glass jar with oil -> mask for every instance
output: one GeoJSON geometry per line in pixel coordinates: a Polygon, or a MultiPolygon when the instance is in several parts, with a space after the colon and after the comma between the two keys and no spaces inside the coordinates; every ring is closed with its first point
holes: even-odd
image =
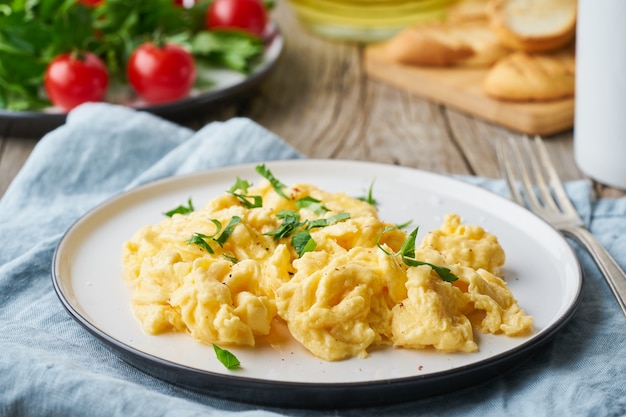
{"type": "Polygon", "coordinates": [[[456,0],[288,0],[299,20],[312,31],[328,38],[367,42],[379,41],[389,38],[405,27],[425,21],[444,19],[448,6],[456,0]]]}

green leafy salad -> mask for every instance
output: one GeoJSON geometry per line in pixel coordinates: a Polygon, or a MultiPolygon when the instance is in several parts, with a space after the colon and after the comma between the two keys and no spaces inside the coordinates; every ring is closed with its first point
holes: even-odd
{"type": "MultiPolygon", "coordinates": [[[[199,0],[193,1],[163,0],[130,1],[126,0],[0,0],[0,109],[15,111],[36,111],[55,105],[67,110],[82,102],[105,100],[113,86],[126,86],[134,94],[144,97],[148,103],[159,103],[176,100],[186,96],[191,88],[208,88],[213,81],[197,68],[224,68],[247,74],[263,55],[265,45],[262,37],[243,28],[207,26],[212,5],[217,2],[229,2],[235,4],[237,0],[199,0]],[[133,57],[134,53],[144,48],[147,43],[156,46],[150,51],[143,51],[152,61],[133,57]],[[167,44],[175,45],[178,55],[164,56],[161,52],[167,44]],[[151,70],[150,62],[164,63],[158,71],[151,70]],[[174,79],[167,85],[159,85],[160,79],[174,79]],[[177,68],[187,68],[183,75],[175,74],[177,68]],[[183,62],[175,61],[182,56],[183,62]]],[[[259,0],[252,0],[261,4],[266,12],[272,5],[259,0]]]]}

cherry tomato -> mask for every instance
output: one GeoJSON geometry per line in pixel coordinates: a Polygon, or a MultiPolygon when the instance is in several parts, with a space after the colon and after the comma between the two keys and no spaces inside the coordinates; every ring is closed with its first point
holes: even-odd
{"type": "Polygon", "coordinates": [[[155,104],[178,100],[186,96],[193,85],[196,77],[196,67],[192,55],[179,45],[170,43],[160,47],[151,42],[146,42],[138,47],[130,56],[127,66],[127,76],[131,86],[146,102],[155,104]]]}
{"type": "Polygon", "coordinates": [[[197,0],[174,0],[174,4],[177,6],[185,8],[190,8],[194,6],[197,2],[197,0]]]}
{"type": "Polygon", "coordinates": [[[267,12],[262,0],[214,0],[207,11],[206,18],[206,25],[208,29],[234,29],[243,30],[260,37],[263,35],[268,19],[267,12]]]}
{"type": "Polygon", "coordinates": [[[91,52],[82,54],[62,54],[53,59],[48,66],[44,75],[44,87],[47,94],[53,104],[67,111],[85,102],[101,101],[105,95],[108,84],[108,72],[102,60],[91,52]]]}
{"type": "Polygon", "coordinates": [[[105,1],[103,0],[78,0],[78,2],[88,7],[96,7],[103,3],[105,1]]]}

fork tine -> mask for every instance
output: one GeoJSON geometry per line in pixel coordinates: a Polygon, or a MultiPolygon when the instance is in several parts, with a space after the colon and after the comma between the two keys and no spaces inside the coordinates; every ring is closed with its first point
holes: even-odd
{"type": "Polygon", "coordinates": [[[507,186],[513,200],[521,205],[525,205],[524,199],[521,194],[516,184],[514,171],[509,158],[504,151],[504,145],[500,142],[496,142],[496,148],[497,158],[499,162],[500,171],[504,178],[507,183],[507,186]]]}
{"type": "MultiPolygon", "coordinates": [[[[543,209],[542,204],[537,197],[534,188],[533,182],[530,176],[526,161],[520,150],[520,147],[513,137],[509,137],[508,142],[516,161],[517,170],[518,170],[521,177],[521,182],[524,190],[525,200],[532,210],[539,212],[543,209]]],[[[524,152],[524,154],[529,154],[529,152],[524,152]]]]}
{"type": "Polygon", "coordinates": [[[558,204],[562,211],[572,214],[577,213],[576,210],[568,196],[558,175],[554,166],[551,161],[544,143],[539,136],[535,136],[534,141],[543,165],[549,177],[549,183],[558,202],[558,204]]]}
{"type": "MultiPolygon", "coordinates": [[[[524,141],[523,141],[526,151],[527,158],[532,170],[534,179],[538,189],[541,194],[543,204],[548,206],[555,211],[559,211],[561,210],[556,203],[548,185],[546,182],[543,169],[549,170],[547,169],[553,166],[548,158],[547,152],[543,143],[538,142],[542,140],[537,135],[535,138],[535,149],[532,149],[530,139],[526,136],[524,141]],[[542,164],[538,163],[541,158],[542,164]],[[539,153],[539,159],[537,156],[539,153]]],[[[554,168],[552,170],[554,173],[554,168]]]]}

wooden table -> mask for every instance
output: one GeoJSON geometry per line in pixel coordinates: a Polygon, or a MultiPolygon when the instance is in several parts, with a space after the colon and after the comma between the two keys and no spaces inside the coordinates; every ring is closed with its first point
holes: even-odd
{"type": "MultiPolygon", "coordinates": [[[[235,104],[226,104],[208,110],[201,118],[188,123],[189,127],[198,128],[208,122],[238,116],[249,117],[280,136],[305,155],[312,158],[335,158],[373,161],[407,166],[438,173],[465,174],[496,178],[499,174],[493,143],[509,136],[519,134],[427,100],[368,77],[363,68],[363,45],[327,40],[307,32],[298,22],[284,0],[279,0],[272,15],[286,35],[286,49],[277,68],[252,96],[235,104]]],[[[18,137],[12,132],[10,124],[0,124],[0,196],[4,192],[27,158],[39,139],[18,137]]],[[[572,130],[546,138],[546,143],[563,180],[585,178],[573,161],[572,130]]],[[[610,197],[623,196],[624,192],[594,183],[597,196],[610,197]]]]}

